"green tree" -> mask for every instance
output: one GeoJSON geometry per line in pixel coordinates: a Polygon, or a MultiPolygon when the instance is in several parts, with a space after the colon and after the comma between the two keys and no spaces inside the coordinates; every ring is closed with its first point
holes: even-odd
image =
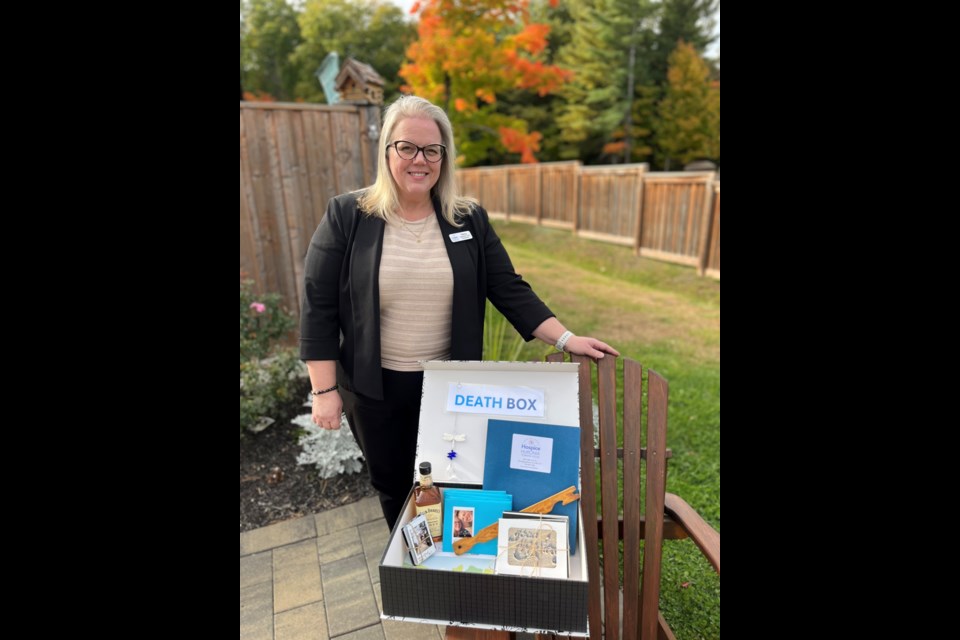
{"type": "Polygon", "coordinates": [[[557,116],[562,144],[560,155],[565,158],[578,158],[591,162],[616,160],[626,154],[628,159],[633,159],[634,129],[645,130],[634,122],[635,102],[638,95],[646,99],[648,80],[645,55],[655,22],[656,8],[649,0],[583,0],[567,4],[574,21],[569,42],[561,48],[558,59],[561,64],[573,72],[573,79],[560,91],[564,101],[557,116]]]}
{"type": "Polygon", "coordinates": [[[706,49],[717,38],[712,35],[714,22],[712,17],[719,6],[719,0],[664,0],[659,8],[658,29],[649,44],[650,79],[653,84],[665,86],[667,82],[668,59],[680,40],[686,41],[702,58],[706,49]]]}
{"type": "Polygon", "coordinates": [[[241,84],[246,92],[268,94],[277,99],[288,101],[294,99],[298,70],[291,62],[290,57],[300,41],[300,30],[295,9],[284,0],[242,0],[240,7],[241,23],[241,49],[240,54],[241,84]]]}
{"type": "Polygon", "coordinates": [[[614,162],[621,158],[625,162],[649,162],[654,152],[653,143],[653,135],[657,113],[657,98],[660,93],[659,88],[648,85],[638,85],[634,91],[634,99],[631,105],[629,139],[628,143],[626,124],[619,126],[610,133],[610,142],[604,145],[602,157],[609,158],[614,162]]]}
{"type": "Polygon", "coordinates": [[[659,105],[659,117],[656,135],[665,170],[670,170],[672,160],[681,166],[697,158],[707,158],[719,163],[720,153],[720,98],[719,83],[708,80],[709,69],[692,46],[681,41],[669,59],[668,86],[664,100],[659,105]]]}
{"type": "Polygon", "coordinates": [[[347,57],[352,57],[373,67],[385,79],[384,94],[385,102],[390,102],[398,94],[400,82],[398,71],[404,59],[404,52],[415,37],[415,27],[407,21],[399,8],[382,0],[307,0],[299,19],[302,41],[291,58],[300,72],[296,88],[297,95],[310,102],[327,102],[315,73],[328,53],[336,50],[342,62],[347,57]]]}
{"type": "Polygon", "coordinates": [[[567,159],[578,158],[589,163],[631,161],[651,161],[656,150],[652,134],[657,105],[665,95],[667,59],[679,38],[684,38],[700,52],[713,40],[710,16],[716,11],[718,0],[571,0],[564,4],[572,18],[569,41],[561,47],[557,62],[574,73],[573,79],[561,89],[562,104],[556,107],[558,134],[558,156],[567,159]]]}

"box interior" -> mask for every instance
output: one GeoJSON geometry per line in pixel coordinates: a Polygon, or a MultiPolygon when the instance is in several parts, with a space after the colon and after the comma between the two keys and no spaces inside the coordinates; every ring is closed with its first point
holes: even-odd
{"type": "Polygon", "coordinates": [[[417,481],[416,470],[423,461],[431,462],[433,481],[439,486],[445,484],[482,485],[486,445],[486,423],[491,418],[501,418],[515,421],[579,427],[579,395],[578,365],[574,363],[470,362],[444,362],[424,362],[424,378],[416,461],[413,473],[413,481],[417,481]],[[485,384],[514,387],[532,387],[547,391],[549,399],[544,406],[544,416],[535,418],[481,413],[451,413],[446,410],[449,385],[461,382],[474,385],[485,384]],[[446,457],[451,448],[457,452],[456,458],[450,463],[446,457]],[[464,437],[462,441],[453,442],[444,438],[448,435],[464,437]]]}
{"type": "MultiPolygon", "coordinates": [[[[389,543],[381,560],[381,564],[387,566],[403,566],[408,554],[401,532],[402,527],[410,522],[416,514],[411,492],[406,502],[402,513],[391,534],[389,543]]],[[[568,580],[586,582],[587,575],[584,546],[583,547],[584,535],[581,515],[578,519],[578,527],[577,550],[576,554],[570,556],[570,571],[568,580]]],[[[472,554],[463,554],[463,557],[468,557],[472,554]]],[[[441,495],[445,487],[441,486],[441,495]]]]}

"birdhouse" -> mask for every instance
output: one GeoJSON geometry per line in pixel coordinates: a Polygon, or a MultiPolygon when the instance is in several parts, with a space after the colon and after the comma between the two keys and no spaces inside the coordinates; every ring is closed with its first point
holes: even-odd
{"type": "Polygon", "coordinates": [[[383,104],[383,93],[384,79],[370,66],[351,58],[347,58],[336,78],[335,87],[344,102],[367,103],[379,105],[383,104]]]}

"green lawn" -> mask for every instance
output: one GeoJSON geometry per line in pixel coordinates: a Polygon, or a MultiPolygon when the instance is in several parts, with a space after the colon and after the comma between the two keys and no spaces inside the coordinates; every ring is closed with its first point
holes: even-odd
{"type": "MultiPolygon", "coordinates": [[[[635,257],[629,248],[576,238],[571,232],[499,221],[493,223],[519,271],[568,328],[580,335],[590,335],[610,343],[623,354],[660,373],[669,383],[668,445],[674,453],[668,468],[667,490],[681,496],[719,531],[720,521],[720,282],[697,276],[696,269],[635,257]]],[[[660,608],[680,640],[720,638],[720,579],[690,540],[665,542],[660,608]]],[[[517,360],[537,359],[551,350],[536,340],[524,346],[517,360]]]]}

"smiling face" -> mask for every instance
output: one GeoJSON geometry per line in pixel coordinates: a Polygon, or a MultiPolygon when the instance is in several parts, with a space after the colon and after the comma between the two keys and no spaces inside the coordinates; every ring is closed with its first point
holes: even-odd
{"type": "MultiPolygon", "coordinates": [[[[391,174],[396,184],[401,202],[409,205],[429,200],[431,190],[439,179],[443,161],[432,163],[425,160],[423,152],[418,152],[412,160],[405,160],[398,155],[394,146],[386,149],[391,174]]],[[[442,144],[443,140],[438,126],[432,119],[415,117],[402,120],[395,127],[392,133],[390,142],[405,141],[421,147],[433,144],[442,144]]]]}
{"type": "Polygon", "coordinates": [[[474,514],[472,510],[460,510],[455,518],[459,523],[459,528],[465,529],[468,531],[472,531],[473,525],[474,514]]]}

